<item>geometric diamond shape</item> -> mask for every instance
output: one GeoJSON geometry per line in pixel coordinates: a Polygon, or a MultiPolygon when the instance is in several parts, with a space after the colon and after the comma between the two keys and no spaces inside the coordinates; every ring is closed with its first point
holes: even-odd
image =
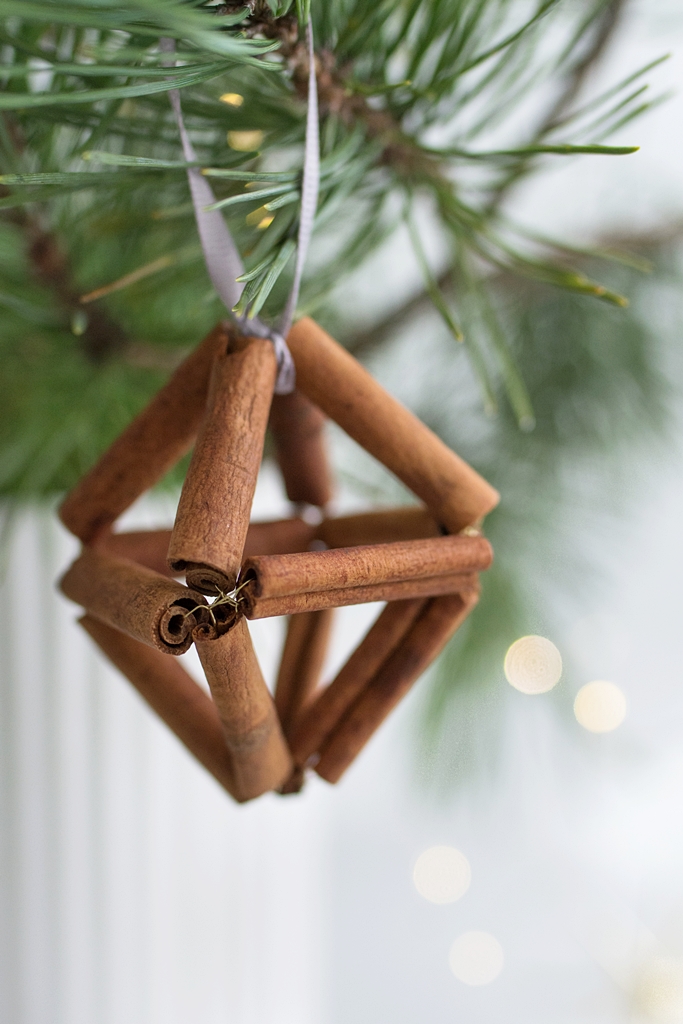
{"type": "Polygon", "coordinates": [[[67,497],[59,512],[64,523],[87,547],[61,581],[65,593],[88,610],[81,624],[187,746],[237,800],[250,799],[271,788],[290,793],[300,788],[305,768],[311,766],[331,782],[337,780],[393,706],[438,653],[478,600],[478,572],[491,564],[491,547],[473,527],[499,500],[495,491],[386,391],[352,357],[306,317],[287,336],[297,371],[298,392],[274,398],[271,421],[289,500],[325,505],[330,496],[329,476],[321,436],[325,413],[411,488],[427,507],[323,519],[316,527],[298,518],[267,524],[248,524],[275,380],[275,358],[270,341],[243,338],[219,323],[67,497]],[[114,521],[188,450],[198,434],[172,531],[112,534],[114,521]],[[389,602],[334,681],[315,695],[334,606],[381,600],[389,602]],[[291,615],[274,702],[264,684],[245,620],[279,614],[291,615]],[[194,641],[209,682],[214,704],[168,655],[182,653],[194,641]],[[184,572],[189,587],[168,578],[184,572]]]}

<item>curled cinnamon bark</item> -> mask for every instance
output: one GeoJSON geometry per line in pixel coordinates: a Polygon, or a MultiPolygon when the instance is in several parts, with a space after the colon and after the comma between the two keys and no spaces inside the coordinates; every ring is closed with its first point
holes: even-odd
{"type": "Polygon", "coordinates": [[[98,461],[65,498],[59,513],[63,524],[86,544],[107,530],[124,511],[142,494],[157,482],[191,447],[202,420],[212,365],[216,352],[227,344],[228,335],[223,324],[219,324],[186,359],[142,412],[136,417],[98,461]]]}
{"type": "Polygon", "coordinates": [[[476,590],[478,583],[477,573],[463,574],[457,573],[386,583],[381,583],[363,587],[350,587],[338,590],[309,592],[272,598],[256,598],[250,591],[248,583],[241,593],[240,609],[249,620],[285,615],[289,615],[337,607],[384,601],[396,601],[476,590]]]}
{"type": "Polygon", "coordinates": [[[231,631],[212,641],[196,640],[196,646],[222,723],[224,737],[231,755],[234,779],[234,796],[241,802],[257,797],[267,791],[279,788],[291,774],[292,761],[282,733],[273,701],[264,681],[255,655],[245,620],[241,618],[231,631]]]}
{"type": "MultiPolygon", "coordinates": [[[[243,556],[283,554],[307,551],[315,540],[330,548],[346,547],[440,536],[441,532],[431,514],[422,507],[406,507],[397,509],[381,510],[328,519],[317,525],[312,525],[299,518],[249,523],[243,556]]],[[[97,547],[113,555],[129,559],[154,570],[163,575],[174,575],[174,570],[170,569],[167,558],[172,531],[168,529],[106,533],[97,541],[97,547]]]]}
{"type": "Polygon", "coordinates": [[[245,561],[241,575],[244,586],[242,594],[248,618],[328,607],[335,603],[352,604],[367,601],[453,592],[438,583],[439,578],[482,571],[492,563],[492,550],[486,538],[475,536],[452,536],[285,555],[255,556],[245,561]],[[415,581],[436,580],[425,589],[414,586],[415,581]],[[287,611],[273,611],[274,607],[281,607],[287,611]]]}
{"type": "Polygon", "coordinates": [[[234,782],[230,755],[224,739],[220,717],[213,701],[188,674],[177,661],[87,614],[78,621],[97,644],[105,655],[127,678],[147,703],[174,733],[190,752],[230,794],[234,796],[234,782]]]}
{"type": "Polygon", "coordinates": [[[60,582],[61,591],[69,598],[86,609],[90,615],[167,654],[180,655],[188,650],[193,640],[193,632],[208,614],[206,600],[202,595],[145,567],[123,559],[119,559],[87,547],[67,571],[60,582]]]}
{"type": "Polygon", "coordinates": [[[185,573],[188,584],[207,594],[224,592],[234,587],[242,559],[258,472],[260,466],[266,427],[276,372],[276,361],[272,343],[264,339],[252,339],[240,351],[220,351],[216,357],[211,377],[205,417],[182,490],[168,553],[169,564],[174,573],[185,573]]]}
{"type": "MultiPolygon", "coordinates": [[[[167,557],[172,531],[166,530],[135,531],[105,534],[97,543],[97,548],[118,557],[126,558],[148,567],[165,576],[175,576],[174,570],[169,567],[167,557]]],[[[288,553],[307,550],[315,535],[316,527],[297,517],[279,521],[251,523],[248,529],[244,552],[245,557],[260,554],[288,553]]]]}
{"type": "Polygon", "coordinates": [[[241,576],[252,578],[251,591],[255,596],[271,598],[317,590],[324,591],[457,573],[482,571],[491,565],[493,554],[489,542],[481,535],[471,536],[452,536],[336,549],[323,551],[252,557],[245,561],[241,576]]]}
{"type": "Polygon", "coordinates": [[[244,558],[254,555],[262,555],[281,554],[299,552],[308,550],[310,543],[314,539],[316,527],[299,518],[293,518],[278,521],[266,522],[254,522],[250,524],[244,550],[244,558]]]}
{"type": "Polygon", "coordinates": [[[435,598],[430,601],[407,634],[385,661],[347,713],[339,722],[322,747],[315,771],[329,782],[337,782],[382,722],[430,664],[476,604],[477,594],[453,595],[435,598]]]}
{"type": "Polygon", "coordinates": [[[403,508],[372,511],[341,517],[325,519],[315,530],[315,539],[323,542],[327,547],[334,548],[412,540],[441,536],[443,532],[432,515],[426,508],[418,506],[409,506],[403,508]]]}
{"type": "Polygon", "coordinates": [[[270,415],[270,427],[275,445],[276,456],[283,478],[287,495],[290,501],[324,507],[331,501],[333,492],[331,472],[324,437],[325,416],[301,391],[296,390],[288,395],[274,395],[270,415]]]}
{"type": "Polygon", "coordinates": [[[417,599],[389,602],[361,642],[334,679],[304,711],[294,730],[290,740],[290,746],[295,765],[300,768],[307,766],[315,754],[320,750],[328,736],[362,692],[389,655],[406,635],[425,605],[425,599],[417,599]]]}
{"type": "Polygon", "coordinates": [[[437,520],[453,534],[479,520],[496,506],[500,496],[487,482],[438,438],[418,419],[382,388],[366,370],[311,319],[306,317],[298,321],[290,331],[287,340],[296,368],[298,387],[326,414],[409,487],[429,508],[437,520]]]}
{"type": "Polygon", "coordinates": [[[172,575],[167,562],[167,554],[172,530],[127,531],[119,533],[107,533],[97,540],[95,547],[99,550],[118,558],[124,558],[153,570],[161,575],[167,576],[172,575]]]}
{"type": "Polygon", "coordinates": [[[327,651],[333,618],[333,608],[290,616],[275,691],[275,705],[279,715],[285,737],[289,738],[314,690],[318,684],[327,651]]]}

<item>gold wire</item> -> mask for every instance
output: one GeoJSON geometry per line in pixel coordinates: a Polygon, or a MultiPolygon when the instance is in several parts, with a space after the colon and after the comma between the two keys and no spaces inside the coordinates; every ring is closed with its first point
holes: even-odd
{"type": "Polygon", "coordinates": [[[246,585],[248,581],[247,579],[230,591],[218,591],[218,597],[209,605],[198,605],[186,612],[183,618],[184,620],[198,611],[208,611],[212,623],[214,627],[218,626],[213,609],[218,606],[229,605],[236,609],[240,606],[238,596],[240,592],[246,585]]]}

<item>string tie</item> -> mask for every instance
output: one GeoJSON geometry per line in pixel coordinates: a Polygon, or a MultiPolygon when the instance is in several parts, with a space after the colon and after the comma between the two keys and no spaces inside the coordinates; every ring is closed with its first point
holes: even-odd
{"type": "MultiPolygon", "coordinates": [[[[285,339],[291,327],[298,299],[304,267],[313,227],[319,189],[320,168],[317,83],[315,65],[312,23],[309,16],[306,32],[309,60],[308,95],[304,161],[296,260],[293,284],[278,324],[273,328],[258,318],[237,317],[233,311],[240,298],[244,284],[237,280],[243,273],[242,260],[221,211],[206,209],[216,202],[212,188],[198,167],[188,167],[187,174],[197,227],[207,270],[213,285],[233,320],[244,334],[271,339],[278,364],[274,390],[276,394],[289,394],[295,389],[295,369],[293,360],[285,339]]],[[[179,90],[170,90],[169,97],[177,124],[185,160],[189,165],[198,163],[197,156],[186,129],[183,117],[179,90]]],[[[175,50],[175,40],[164,36],[160,41],[160,51],[172,54],[175,50]]]]}

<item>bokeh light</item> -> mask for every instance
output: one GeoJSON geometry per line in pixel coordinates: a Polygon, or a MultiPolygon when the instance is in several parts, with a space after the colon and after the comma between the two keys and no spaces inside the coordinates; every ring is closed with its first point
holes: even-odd
{"type": "Polygon", "coordinates": [[[257,150],[262,143],[264,135],[263,131],[257,129],[255,130],[232,130],[227,132],[227,140],[229,145],[233,150],[245,152],[249,152],[257,150]]]}
{"type": "Polygon", "coordinates": [[[614,683],[603,680],[596,680],[585,685],[578,691],[574,703],[574,711],[577,721],[586,729],[592,732],[599,733],[609,732],[620,726],[626,716],[626,701],[623,693],[614,683]]]}
{"type": "Polygon", "coordinates": [[[244,102],[244,97],[240,94],[232,92],[226,92],[219,97],[221,101],[233,107],[241,107],[244,102]]]}
{"type": "Polygon", "coordinates": [[[461,934],[452,944],[449,955],[449,965],[454,975],[465,984],[475,986],[489,984],[500,974],[504,964],[504,954],[501,945],[494,936],[486,932],[472,931],[461,934]]]}
{"type": "Polygon", "coordinates": [[[683,962],[672,957],[658,956],[646,961],[637,972],[633,992],[633,1000],[636,1010],[647,1020],[664,1024],[678,1024],[683,1018],[683,962]]]}
{"type": "Polygon", "coordinates": [[[562,659],[559,651],[555,645],[545,637],[530,634],[519,639],[510,646],[505,657],[504,666],[505,675],[509,683],[518,690],[526,694],[533,695],[544,693],[553,688],[560,680],[562,673],[562,659]]]}
{"type": "Polygon", "coordinates": [[[442,904],[454,902],[462,897],[469,887],[471,879],[471,870],[467,858],[457,849],[449,846],[439,845],[425,850],[417,859],[413,872],[413,880],[418,892],[426,899],[433,903],[442,904]]]}

